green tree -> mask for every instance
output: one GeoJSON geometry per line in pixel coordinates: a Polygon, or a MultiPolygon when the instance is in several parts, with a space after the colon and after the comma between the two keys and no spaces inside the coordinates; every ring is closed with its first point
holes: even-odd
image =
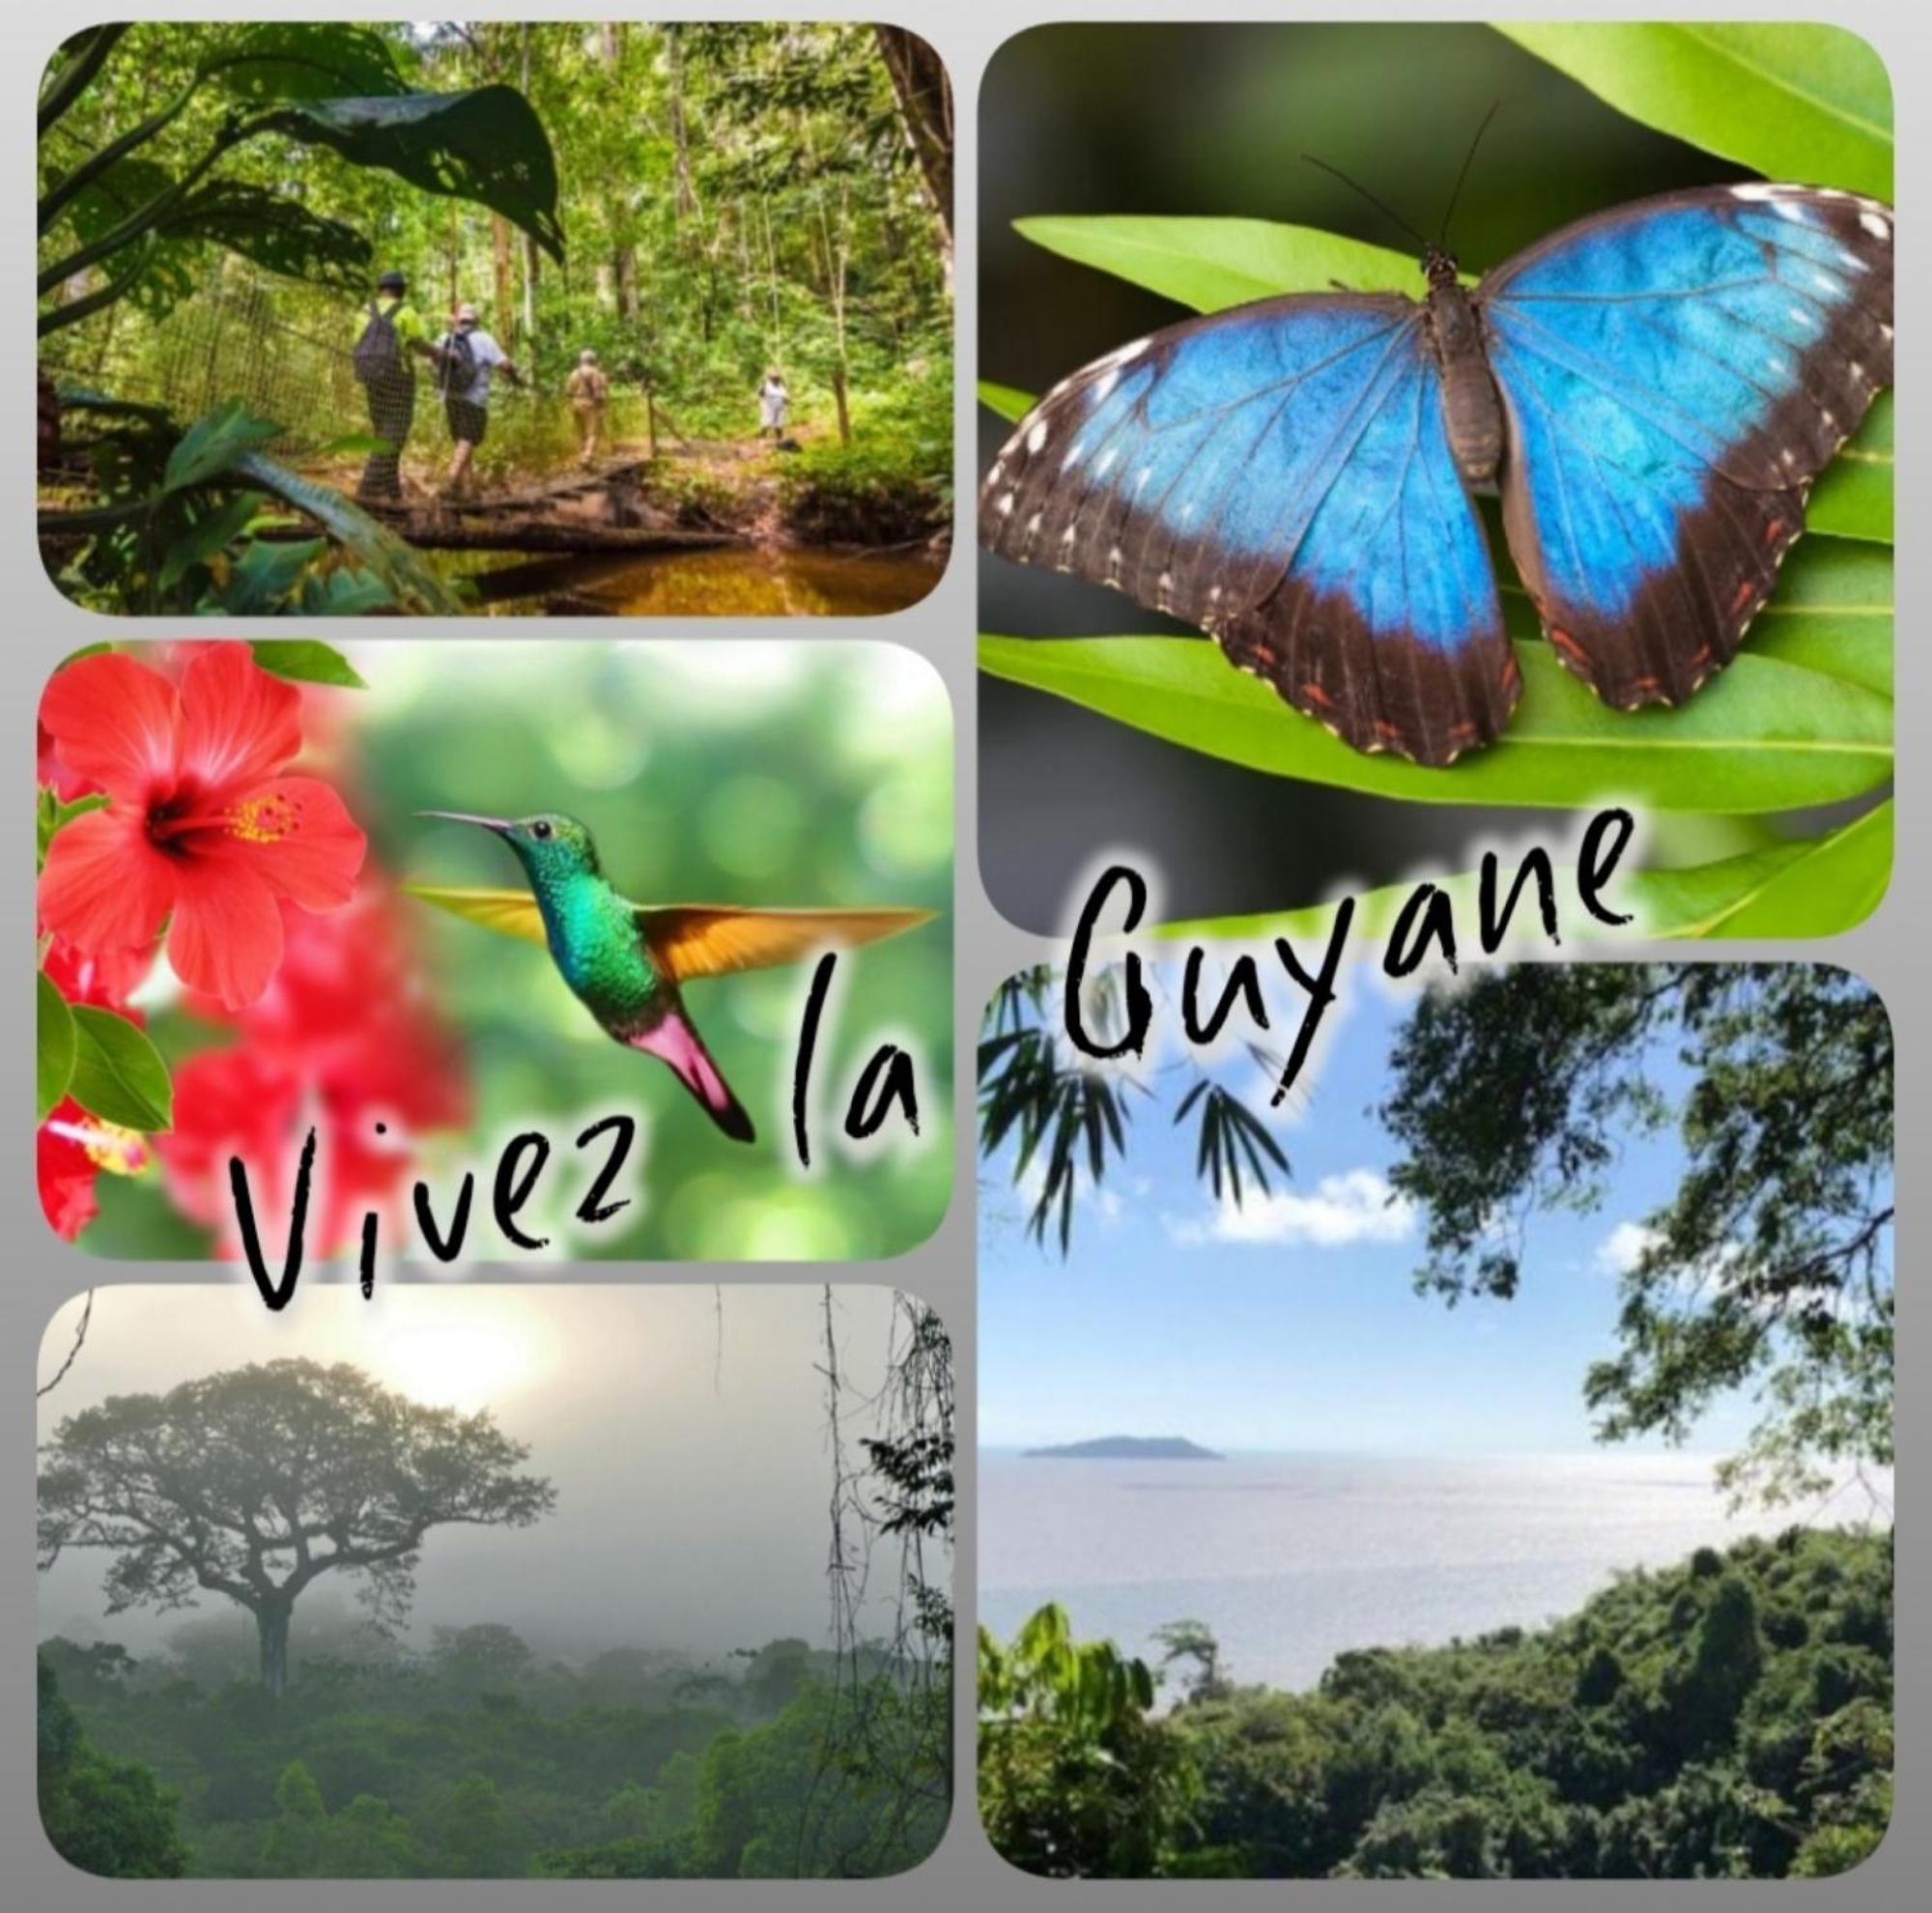
{"type": "Polygon", "coordinates": [[[1823,1488],[1832,1470],[1892,1463],[1892,1046],[1889,1019],[1878,997],[1849,973],[1814,965],[1526,965],[1499,971],[1421,999],[1395,1048],[1393,1089],[1380,1112],[1405,1152],[1389,1180],[1426,1214],[1428,1254],[1417,1286],[1450,1299],[1516,1294],[1530,1218],[1539,1208],[1600,1209],[1622,1137],[1675,1128],[1684,1158],[1675,1195],[1634,1226],[1614,1355],[1590,1367],[1584,1390],[1605,1440],[1649,1433],[1681,1440],[1711,1402],[1739,1386],[1755,1389],[1762,1418],[1723,1476],[1733,1490],[1778,1500],[1823,1488]]]}
{"type": "Polygon", "coordinates": [[[103,1581],[110,1613],[146,1605],[180,1608],[203,1591],[221,1594],[248,1612],[256,1624],[262,1687],[278,1698],[288,1685],[290,1618],[300,1594],[330,1573],[355,1580],[375,1614],[393,1622],[407,1612],[423,1543],[431,1528],[449,1525],[528,1527],[554,1508],[555,1493],[547,1479],[517,1471],[529,1451],[503,1435],[486,1411],[471,1415],[410,1401],[349,1364],[283,1358],[188,1382],[163,1395],[125,1395],[62,1419],[45,1448],[39,1482],[39,1545],[43,1569],[71,1549],[99,1549],[115,1556],[103,1581]]]}
{"type": "Polygon", "coordinates": [[[89,1872],[116,1878],[172,1878],[185,1875],[190,1855],[180,1830],[177,1795],[160,1785],[152,1770],[137,1763],[105,1757],[92,1747],[63,1695],[53,1669],[43,1657],[37,1662],[38,1794],[42,1822],[50,1843],[68,1862],[89,1872]]]}

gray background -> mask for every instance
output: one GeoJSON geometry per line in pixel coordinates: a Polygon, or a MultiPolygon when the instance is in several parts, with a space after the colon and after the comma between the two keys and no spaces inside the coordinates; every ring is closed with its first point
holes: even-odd
{"type": "MultiPolygon", "coordinates": [[[[33,715],[44,676],[68,650],[135,627],[106,624],[63,602],[44,578],[33,541],[31,220],[34,90],[52,47],[79,28],[109,17],[412,17],[422,10],[312,0],[292,8],[222,3],[25,6],[15,0],[0,20],[7,113],[0,218],[8,281],[17,288],[0,324],[0,394],[5,568],[0,570],[0,749],[11,767],[19,825],[0,850],[0,929],[22,962],[19,987],[0,992],[13,1143],[0,1153],[0,1237],[10,1247],[0,1278],[0,1904],[49,1913],[99,1908],[503,1910],[649,1903],[676,1909],[901,1907],[977,1913],[1084,1903],[1118,1913],[1206,1902],[1226,1908],[1435,1905],[1605,1908],[1701,1900],[1779,1908],[1871,1908],[1920,1903],[1932,1867],[1926,1520],[1916,1466],[1932,1410],[1915,1392],[1928,1335],[1910,1302],[1901,1321],[1901,1535],[1898,1546],[1897,1808],[1890,1836],[1867,1865],[1835,1880],[1690,1885],[1662,1883],[1047,1883],[1009,1870],[986,1846],[971,1806],[974,1742],[970,1688],[962,1682],[957,1731],[957,1810],[941,1850],[917,1872],[881,1882],[108,1882],[73,1872],[41,1835],[34,1795],[33,1392],[41,1332],[55,1307],[91,1282],[207,1281],[207,1267],[99,1262],[58,1242],[38,1213],[27,1081],[33,1008],[23,963],[32,936],[33,861],[26,817],[33,715]]],[[[570,636],[884,637],[919,649],[939,667],[954,703],[957,759],[956,1027],[960,1056],[969,1055],[980,1007],[998,979],[1049,949],[996,917],[978,879],[971,531],[940,585],[920,607],[884,620],[572,623],[570,636]]],[[[988,56],[1004,39],[1041,18],[1156,19],[1185,15],[1179,4],[1028,7],[1020,0],[896,0],[887,16],[925,34],[950,64],[957,99],[960,389],[955,456],[960,499],[970,500],[977,420],[972,401],[978,84],[988,56]]],[[[1932,1112],[1932,1086],[1920,1071],[1932,1012],[1918,1000],[1932,870],[1912,827],[1901,827],[1892,893],[1868,924],[1829,945],[1724,945],[1699,955],[1824,957],[1854,967],[1887,998],[1903,1060],[1898,1148],[1905,1184],[1932,1112]]],[[[960,1072],[954,1203],[933,1241],[891,1265],[854,1267],[834,1279],[890,1282],[923,1295],[950,1322],[960,1366],[959,1639],[969,1649],[975,1621],[973,1133],[970,1072],[960,1072]]],[[[1932,12],[1920,4],[1649,7],[1492,5],[1487,16],[1829,18],[1865,33],[1888,60],[1898,99],[1900,196],[1908,203],[1902,296],[1916,310],[1926,276],[1910,225],[1931,136],[1917,112],[1925,98],[1932,12]]],[[[611,8],[530,0],[455,9],[466,17],[854,17],[862,7],[713,5],[611,8]]],[[[546,1265],[542,1280],[822,1280],[819,1267],[568,1269],[546,1265]]],[[[1927,500],[1909,460],[1900,511],[1899,586],[1905,630],[1926,600],[1926,559],[1910,534],[1927,500]]],[[[1316,19],[1356,10],[1221,0],[1219,18],[1316,19]]],[[[1903,820],[1922,815],[1925,781],[1906,722],[1898,792],[1903,820]]],[[[1905,710],[1924,712],[1929,673],[1914,643],[1900,643],[1899,687],[1905,710]]],[[[451,635],[528,636],[528,627],[417,621],[396,630],[409,642],[451,635]]],[[[1469,9],[1408,6],[1372,10],[1385,18],[1468,18],[1469,9]]],[[[1932,349],[1908,318],[1902,354],[1922,366],[1932,349]]],[[[1925,375],[1906,371],[1908,422],[1925,375]]],[[[523,1279],[515,1267],[477,1272],[471,1279],[523,1279]]]]}

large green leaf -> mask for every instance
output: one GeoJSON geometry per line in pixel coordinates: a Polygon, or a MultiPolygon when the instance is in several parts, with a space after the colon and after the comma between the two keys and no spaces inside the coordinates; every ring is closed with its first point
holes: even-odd
{"type": "Polygon", "coordinates": [[[1279,294],[1327,291],[1338,282],[1351,290],[1419,294],[1423,284],[1416,257],[1308,227],[1244,218],[1205,218],[1120,215],[1022,217],[1014,226],[1022,236],[1055,253],[1103,271],[1205,313],[1279,294]]]}
{"type": "Polygon", "coordinates": [[[44,970],[37,972],[36,1123],[42,1123],[67,1094],[74,1064],[76,1044],[75,1026],[70,1006],[44,970]]]}
{"type": "Polygon", "coordinates": [[[388,169],[424,191],[479,202],[527,231],[559,263],[563,256],[563,233],[556,214],[557,178],[553,152],[542,123],[526,98],[512,86],[495,85],[457,93],[314,100],[269,114],[262,124],[303,143],[325,145],[355,164],[388,169]]]}
{"type": "Polygon", "coordinates": [[[1807,536],[1792,551],[1773,600],[1758,614],[1747,638],[1748,655],[1774,658],[1844,678],[1887,697],[1892,696],[1894,608],[1893,563],[1890,550],[1838,539],[1807,536]]]}
{"type": "Polygon", "coordinates": [[[85,1109],[103,1121],[144,1132],[165,1131],[172,1123],[172,1088],[166,1064],[149,1037],[129,1019],[97,1006],[75,1005],[71,1008],[77,1041],[69,1093],[85,1109]]]}
{"type": "Polygon", "coordinates": [[[369,241],[346,222],[316,213],[285,193],[243,182],[217,180],[193,191],[156,229],[162,239],[183,243],[213,242],[238,253],[266,270],[351,295],[366,292],[372,250],[369,241]]]}
{"type": "Polygon", "coordinates": [[[1860,432],[1840,451],[1821,476],[1806,512],[1807,525],[1814,530],[1886,544],[1893,540],[1893,396],[1889,389],[1879,396],[1860,432]]]}
{"type": "Polygon", "coordinates": [[[240,458],[234,470],[252,485],[278,498],[311,517],[386,587],[393,602],[405,609],[432,614],[459,614],[469,608],[460,593],[428,566],[414,549],[334,489],[310,479],[254,451],[240,458]]]}
{"type": "MultiPolygon", "coordinates": [[[[1612,881],[1605,899],[1613,907],[1634,913],[1633,925],[1619,931],[1570,912],[1565,934],[1572,941],[1597,941],[1627,937],[1660,939],[1820,936],[1841,933],[1863,920],[1882,897],[1889,875],[1892,852],[1892,803],[1889,800],[1850,824],[1815,840],[1789,842],[1684,869],[1640,871],[1612,881]]],[[[1158,938],[1249,942],[1284,935],[1293,939],[1324,937],[1332,928],[1338,903],[1281,912],[1168,923],[1153,931],[1158,938]]],[[[1385,936],[1417,886],[1409,881],[1373,890],[1356,898],[1355,934],[1374,940],[1385,936]]],[[[1472,942],[1480,887],[1476,872],[1462,872],[1432,879],[1453,900],[1465,943],[1472,942]]],[[[1559,894],[1571,884],[1571,871],[1558,871],[1559,894]]]]}
{"type": "Polygon", "coordinates": [[[1502,25],[1497,29],[1633,119],[1776,180],[1835,186],[1889,200],[1893,187],[1892,97],[1889,79],[1876,51],[1857,34],[1835,26],[1799,24],[1566,22],[1502,25]]]}
{"type": "Polygon", "coordinates": [[[1619,712],[1606,708],[1562,669],[1546,643],[1517,643],[1525,682],[1521,702],[1500,741],[1445,770],[1427,769],[1385,756],[1364,756],[1286,706],[1271,689],[1228,665],[1215,645],[1201,640],[1141,637],[1037,641],[982,636],[979,662],[989,674],[1043,691],[1190,750],[1254,769],[1391,797],[1465,804],[1584,807],[1613,798],[1654,809],[1740,814],[1784,810],[1854,796],[1881,785],[1891,773],[1892,706],[1863,686],[1773,658],[1745,655],[1682,709],[1619,712]]]}
{"type": "Polygon", "coordinates": [[[1706,867],[1646,873],[1641,910],[1644,924],[1666,926],[1655,934],[1764,938],[1834,935],[1858,925],[1876,907],[1889,883],[1893,854],[1893,804],[1889,799],[1852,823],[1821,838],[1783,844],[1706,867]]]}
{"type": "Polygon", "coordinates": [[[232,97],[246,103],[395,95],[408,91],[387,42],[374,29],[337,22],[260,21],[240,28],[201,59],[200,71],[232,97]]]}
{"type": "Polygon", "coordinates": [[[229,399],[190,425],[169,453],[161,489],[172,493],[207,483],[211,479],[234,471],[244,455],[277,436],[281,427],[251,413],[242,399],[229,399]]]}

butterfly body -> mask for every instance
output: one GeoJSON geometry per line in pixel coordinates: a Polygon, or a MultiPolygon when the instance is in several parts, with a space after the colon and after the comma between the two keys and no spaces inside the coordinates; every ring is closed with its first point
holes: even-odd
{"type": "Polygon", "coordinates": [[[1750,184],[1666,195],[1577,221],[1465,288],[1446,252],[1428,249],[1425,299],[1337,293],[1281,297],[1186,321],[1120,349],[1060,383],[1022,421],[990,469],[980,494],[980,541],[996,554],[1090,578],[1202,626],[1234,661],[1357,748],[1441,765],[1499,735],[1521,689],[1474,493],[1499,490],[1507,543],[1553,650],[1609,704],[1680,702],[1732,657],[1802,527],[1809,486],[1892,375],[1891,213],[1877,202],[1823,188],[1750,184]]]}

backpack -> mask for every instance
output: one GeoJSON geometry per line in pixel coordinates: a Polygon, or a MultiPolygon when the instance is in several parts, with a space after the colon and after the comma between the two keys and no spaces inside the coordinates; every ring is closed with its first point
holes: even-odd
{"type": "Polygon", "coordinates": [[[469,335],[461,330],[453,330],[444,334],[438,348],[438,391],[443,397],[467,395],[474,380],[477,368],[475,356],[469,335]]]}
{"type": "Polygon", "coordinates": [[[404,375],[401,345],[394,322],[394,307],[385,313],[373,300],[369,307],[369,319],[351,355],[354,374],[365,386],[390,382],[404,375]]]}

